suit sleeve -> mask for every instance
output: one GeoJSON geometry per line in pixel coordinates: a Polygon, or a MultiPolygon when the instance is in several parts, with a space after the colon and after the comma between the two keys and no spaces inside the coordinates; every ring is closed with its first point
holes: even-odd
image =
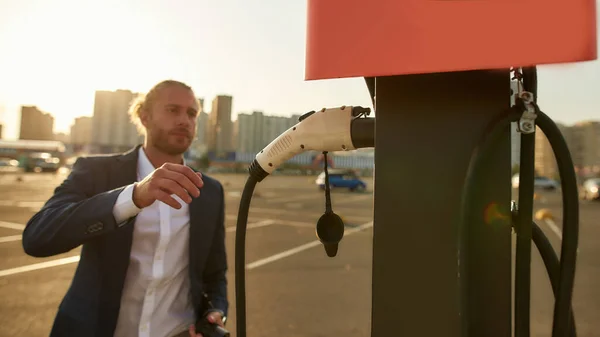
{"type": "Polygon", "coordinates": [[[29,255],[36,257],[47,257],[67,252],[97,237],[114,231],[133,219],[128,219],[119,224],[115,221],[114,208],[115,204],[124,187],[94,195],[94,169],[99,163],[88,158],[78,158],[73,167],[71,172],[61,185],[56,188],[53,195],[45,204],[27,223],[23,233],[22,240],[24,251],[29,255]]]}
{"type": "Polygon", "coordinates": [[[219,183],[220,193],[220,203],[219,218],[216,230],[211,247],[203,277],[203,281],[206,292],[212,303],[215,308],[223,312],[224,315],[227,315],[228,308],[227,285],[226,273],[228,268],[227,263],[227,258],[225,244],[225,200],[223,187],[219,183]]]}

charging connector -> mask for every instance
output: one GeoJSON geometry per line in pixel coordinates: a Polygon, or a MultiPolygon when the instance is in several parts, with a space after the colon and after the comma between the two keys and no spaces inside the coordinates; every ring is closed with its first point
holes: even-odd
{"type": "MultiPolygon", "coordinates": [[[[373,118],[367,118],[371,109],[358,106],[342,106],[342,107],[312,111],[303,115],[297,124],[289,129],[274,140],[261,151],[249,166],[249,175],[243,190],[238,211],[235,244],[235,276],[236,320],[236,337],[246,337],[246,296],[245,267],[246,233],[250,204],[256,185],[264,179],[282,164],[296,155],[307,151],[316,150],[324,152],[335,151],[344,151],[370,147],[374,146],[375,123],[373,118]]],[[[336,216],[341,226],[343,236],[343,224],[340,218],[332,212],[327,212],[319,220],[316,227],[317,234],[325,246],[328,255],[334,256],[337,251],[337,243],[340,239],[339,230],[331,232],[331,224],[336,222],[336,216]]]]}

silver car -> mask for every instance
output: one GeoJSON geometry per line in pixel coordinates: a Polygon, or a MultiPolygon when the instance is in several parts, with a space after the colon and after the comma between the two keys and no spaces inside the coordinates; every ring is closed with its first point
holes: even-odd
{"type": "MultiPolygon", "coordinates": [[[[556,180],[554,180],[546,177],[540,176],[535,176],[534,179],[534,188],[538,189],[551,190],[559,189],[560,185],[556,180]]],[[[512,187],[516,189],[517,188],[519,187],[519,174],[515,174],[512,178],[512,187]]]]}

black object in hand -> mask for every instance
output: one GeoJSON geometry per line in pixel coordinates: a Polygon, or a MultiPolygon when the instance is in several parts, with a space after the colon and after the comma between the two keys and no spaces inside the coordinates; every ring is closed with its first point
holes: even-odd
{"type": "Polygon", "coordinates": [[[203,293],[203,308],[207,309],[206,313],[201,320],[196,323],[196,333],[200,333],[204,337],[230,337],[230,332],[216,323],[213,323],[208,320],[208,315],[214,307],[211,302],[206,293],[203,293]]]}
{"type": "Polygon", "coordinates": [[[203,337],[230,337],[230,332],[224,328],[215,323],[210,322],[206,316],[196,324],[196,332],[202,334],[203,337]]]}

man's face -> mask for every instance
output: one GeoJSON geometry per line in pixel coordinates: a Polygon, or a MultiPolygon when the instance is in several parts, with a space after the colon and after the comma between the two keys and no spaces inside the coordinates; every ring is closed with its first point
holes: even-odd
{"type": "Polygon", "coordinates": [[[196,134],[196,122],[198,111],[198,105],[193,92],[179,85],[170,85],[160,90],[150,109],[149,113],[145,116],[144,124],[146,127],[146,134],[153,146],[170,155],[179,155],[184,153],[188,149],[196,134]]]}

